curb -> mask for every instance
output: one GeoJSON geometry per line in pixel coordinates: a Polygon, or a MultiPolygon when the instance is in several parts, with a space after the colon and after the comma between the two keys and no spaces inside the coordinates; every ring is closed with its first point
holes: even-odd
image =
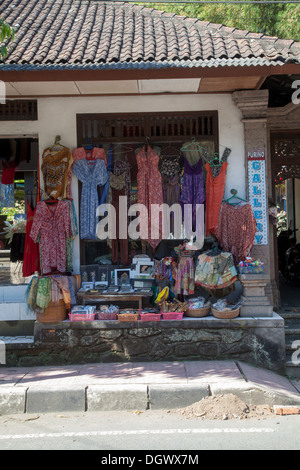
{"type": "Polygon", "coordinates": [[[198,401],[207,396],[222,394],[233,393],[246,402],[257,405],[262,404],[268,404],[274,406],[300,406],[300,396],[296,394],[287,394],[275,392],[247,383],[242,387],[235,387],[230,384],[223,383],[209,385],[201,384],[195,385],[191,384],[165,385],[154,384],[147,385],[143,384],[117,385],[94,385],[70,388],[57,387],[52,389],[44,389],[37,386],[32,387],[16,386],[0,388],[0,415],[31,413],[110,411],[152,410],[182,408],[198,401]]]}

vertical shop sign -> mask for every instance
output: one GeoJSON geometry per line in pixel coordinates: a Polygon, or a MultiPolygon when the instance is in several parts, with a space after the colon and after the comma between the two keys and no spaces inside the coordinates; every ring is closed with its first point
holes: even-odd
{"type": "Polygon", "coordinates": [[[249,199],[257,224],[257,230],[254,241],[255,245],[268,245],[268,218],[267,205],[266,182],[265,153],[263,149],[261,150],[248,150],[248,177],[249,199]]]}

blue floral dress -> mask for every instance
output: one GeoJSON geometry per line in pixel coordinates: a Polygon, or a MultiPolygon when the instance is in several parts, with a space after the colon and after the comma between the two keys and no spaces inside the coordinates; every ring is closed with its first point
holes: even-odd
{"type": "Polygon", "coordinates": [[[73,168],[73,172],[82,183],[82,189],[80,205],[80,235],[81,239],[96,239],[96,211],[99,204],[99,199],[97,189],[97,187],[105,184],[108,178],[108,173],[105,162],[101,159],[91,160],[84,159],[75,161],[73,168]]]}

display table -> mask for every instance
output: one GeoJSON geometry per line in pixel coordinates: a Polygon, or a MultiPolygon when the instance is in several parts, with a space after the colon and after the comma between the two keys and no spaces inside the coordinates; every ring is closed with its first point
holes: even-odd
{"type": "Polygon", "coordinates": [[[125,293],[127,294],[119,293],[110,294],[106,293],[78,292],[77,292],[76,296],[80,304],[85,305],[90,302],[110,302],[108,303],[115,302],[138,302],[138,308],[141,309],[143,308],[143,298],[151,298],[153,295],[153,293],[125,293]]]}

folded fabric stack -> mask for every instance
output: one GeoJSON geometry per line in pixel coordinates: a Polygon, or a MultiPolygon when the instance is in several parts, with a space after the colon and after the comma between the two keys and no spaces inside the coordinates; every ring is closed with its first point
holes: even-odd
{"type": "Polygon", "coordinates": [[[206,302],[204,297],[199,297],[197,298],[192,298],[188,300],[188,308],[191,309],[200,309],[206,307],[209,303],[210,302],[206,302]]]}

